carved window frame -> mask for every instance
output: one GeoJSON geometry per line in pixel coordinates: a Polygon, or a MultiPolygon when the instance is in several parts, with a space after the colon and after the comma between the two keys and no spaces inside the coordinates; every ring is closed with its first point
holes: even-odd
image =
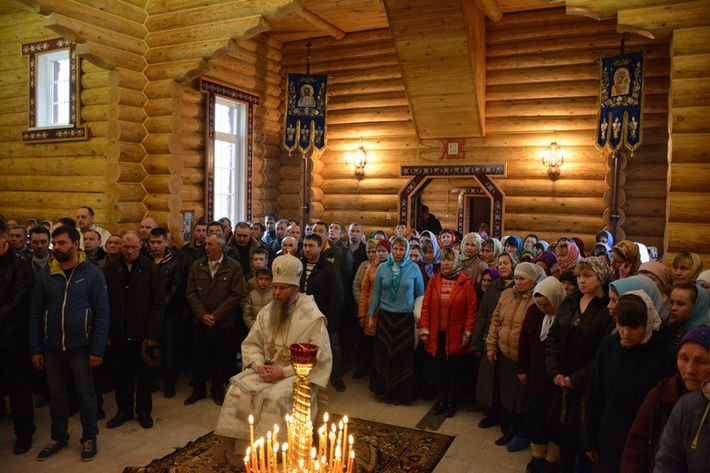
{"type": "Polygon", "coordinates": [[[29,117],[28,130],[22,133],[21,138],[23,142],[30,143],[88,140],[87,126],[81,124],[81,110],[79,70],[79,59],[75,50],[75,43],[61,38],[56,38],[30,43],[22,44],[22,54],[29,57],[29,108],[28,113],[29,117]],[[37,63],[40,54],[68,49],[70,69],[69,79],[70,99],[69,124],[60,126],[37,127],[37,92],[38,88],[37,63]]]}

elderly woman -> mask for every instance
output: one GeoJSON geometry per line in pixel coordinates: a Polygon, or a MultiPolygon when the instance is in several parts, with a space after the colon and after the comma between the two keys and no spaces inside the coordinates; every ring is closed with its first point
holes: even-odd
{"type": "Polygon", "coordinates": [[[462,253],[460,257],[461,265],[461,272],[467,275],[474,283],[479,275],[490,266],[479,257],[479,253],[482,241],[481,237],[476,233],[467,233],[462,240],[462,253]]]}
{"type": "Polygon", "coordinates": [[[627,436],[642,403],[649,391],[661,380],[674,373],[674,349],[665,336],[659,333],[660,319],[652,301],[643,290],[634,290],[621,296],[612,314],[617,330],[602,341],[598,350],[590,376],[589,381],[583,430],[583,443],[586,454],[594,464],[594,471],[614,473],[618,472],[627,436]]]}
{"type": "Polygon", "coordinates": [[[588,257],[579,262],[576,269],[578,287],[568,295],[558,309],[554,322],[549,331],[546,348],[546,368],[556,387],[550,414],[555,421],[556,442],[560,447],[560,472],[574,472],[576,459],[579,458],[579,472],[591,472],[591,462],[581,449],[581,431],[583,414],[589,376],[596,352],[603,338],[613,331],[614,324],[608,313],[608,285],[613,275],[608,265],[599,257],[588,257]]]}
{"type": "Polygon", "coordinates": [[[611,267],[614,271],[617,279],[621,279],[636,275],[638,272],[641,263],[638,246],[633,242],[629,240],[622,240],[613,246],[611,253],[612,259],[610,262],[611,267]]]}
{"type": "Polygon", "coordinates": [[[676,286],[680,284],[694,284],[697,280],[698,277],[703,270],[703,264],[699,255],[685,251],[679,251],[674,257],[672,265],[672,273],[673,285],[676,286]]]}
{"type": "Polygon", "coordinates": [[[492,316],[486,341],[488,361],[497,369],[501,406],[508,424],[504,435],[496,441],[496,445],[506,445],[509,451],[518,451],[528,447],[529,441],[521,437],[517,437],[523,418],[526,392],[526,388],[517,377],[518,345],[525,316],[529,307],[534,303],[533,290],[537,282],[546,277],[542,268],[532,263],[521,263],[515,268],[514,287],[504,290],[492,316]]]}
{"type": "Polygon", "coordinates": [[[469,381],[467,374],[473,371],[471,339],[477,306],[477,299],[472,280],[460,270],[459,259],[452,249],[446,248],[442,250],[441,271],[431,279],[424,295],[421,318],[419,324],[420,338],[428,355],[425,362],[425,376],[429,383],[436,386],[438,395],[436,404],[430,413],[450,417],[455,416],[459,385],[469,381]]]}
{"type": "Polygon", "coordinates": [[[472,344],[474,352],[480,359],[476,388],[477,408],[486,407],[486,416],[479,424],[479,428],[487,428],[500,423],[498,395],[494,390],[494,372],[493,365],[483,356],[486,351],[485,339],[489,331],[492,316],[496,308],[502,293],[513,285],[514,271],[517,264],[509,253],[504,253],[499,256],[497,266],[498,278],[491,282],[480,301],[474,326],[474,331],[472,339],[472,344]]]}
{"type": "Polygon", "coordinates": [[[373,332],[376,326],[376,339],[373,351],[373,369],[370,380],[370,390],[384,399],[385,403],[401,404],[408,401],[414,390],[413,382],[414,376],[414,329],[415,323],[413,314],[415,299],[424,295],[424,285],[421,270],[408,259],[409,243],[404,237],[395,237],[391,245],[391,253],[386,261],[379,265],[375,277],[371,300],[368,311],[367,326],[368,331],[373,332]],[[376,322],[373,317],[379,308],[379,315],[376,322]]]}
{"type": "Polygon", "coordinates": [[[561,273],[569,270],[574,270],[577,265],[582,259],[579,249],[574,241],[566,238],[563,238],[558,241],[556,252],[561,273]]]}
{"type": "Polygon", "coordinates": [[[521,383],[528,387],[527,410],[526,424],[532,447],[532,458],[528,465],[528,471],[539,472],[544,468],[551,468],[559,461],[559,446],[550,442],[552,426],[549,417],[549,410],[554,391],[554,384],[547,374],[545,363],[547,337],[556,313],[567,294],[561,284],[555,277],[547,277],[536,285],[533,291],[535,304],[529,307],[521,331],[518,350],[518,377],[521,383]]]}
{"type": "MultiPolygon", "coordinates": [[[[627,437],[620,468],[622,473],[651,473],[654,469],[660,438],[674,406],[682,395],[700,390],[703,380],[710,378],[710,328],[695,328],[686,333],[681,340],[678,347],[676,361],[677,372],[672,376],[661,381],[649,392],[639,410],[627,437]]],[[[672,471],[682,471],[681,467],[672,471]]]]}

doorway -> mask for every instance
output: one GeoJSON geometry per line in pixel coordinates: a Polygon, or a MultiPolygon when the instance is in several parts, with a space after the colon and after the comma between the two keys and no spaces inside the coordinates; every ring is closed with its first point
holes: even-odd
{"type": "Polygon", "coordinates": [[[466,207],[468,210],[468,214],[467,231],[462,233],[477,232],[481,223],[486,222],[490,225],[492,215],[491,202],[491,198],[485,195],[478,196],[466,196],[466,207]]]}

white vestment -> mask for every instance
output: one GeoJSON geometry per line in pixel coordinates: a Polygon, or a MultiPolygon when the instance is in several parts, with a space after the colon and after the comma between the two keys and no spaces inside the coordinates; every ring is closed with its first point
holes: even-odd
{"type": "Polygon", "coordinates": [[[232,377],[224,401],[214,434],[239,439],[249,439],[249,427],[248,418],[250,414],[254,416],[254,434],[256,439],[263,437],[277,424],[284,437],[286,432],[285,415],[292,412],[293,382],[295,378],[294,368],[279,356],[284,346],[287,350],[290,345],[297,342],[307,342],[319,346],[316,363],[309,376],[312,389],[312,408],[311,417],[313,421],[317,413],[315,401],[318,388],[325,389],[328,384],[332,366],[332,355],[325,317],[319,310],[312,296],[301,294],[289,310],[291,319],[286,334],[274,334],[271,310],[276,302],[271,302],[260,311],[255,322],[242,346],[243,371],[232,377]],[[268,362],[283,369],[285,377],[273,383],[263,383],[257,369],[268,362]]]}

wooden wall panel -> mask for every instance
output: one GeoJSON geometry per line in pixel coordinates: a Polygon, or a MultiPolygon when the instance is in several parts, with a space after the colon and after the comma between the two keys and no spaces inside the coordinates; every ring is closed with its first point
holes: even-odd
{"type": "Polygon", "coordinates": [[[0,106],[7,112],[0,117],[0,134],[2,141],[0,191],[0,213],[7,218],[14,218],[21,222],[30,217],[54,220],[63,217],[75,218],[77,206],[87,205],[95,209],[97,225],[109,227],[107,216],[109,210],[105,193],[107,164],[104,152],[107,141],[105,132],[109,117],[109,105],[106,99],[108,87],[108,72],[82,60],[80,67],[82,76],[82,120],[89,128],[91,136],[87,141],[27,144],[20,141],[20,133],[28,128],[28,58],[22,55],[21,44],[58,37],[57,33],[42,27],[42,16],[25,11],[0,16],[0,24],[13,26],[0,28],[3,47],[0,75],[0,106]]]}

